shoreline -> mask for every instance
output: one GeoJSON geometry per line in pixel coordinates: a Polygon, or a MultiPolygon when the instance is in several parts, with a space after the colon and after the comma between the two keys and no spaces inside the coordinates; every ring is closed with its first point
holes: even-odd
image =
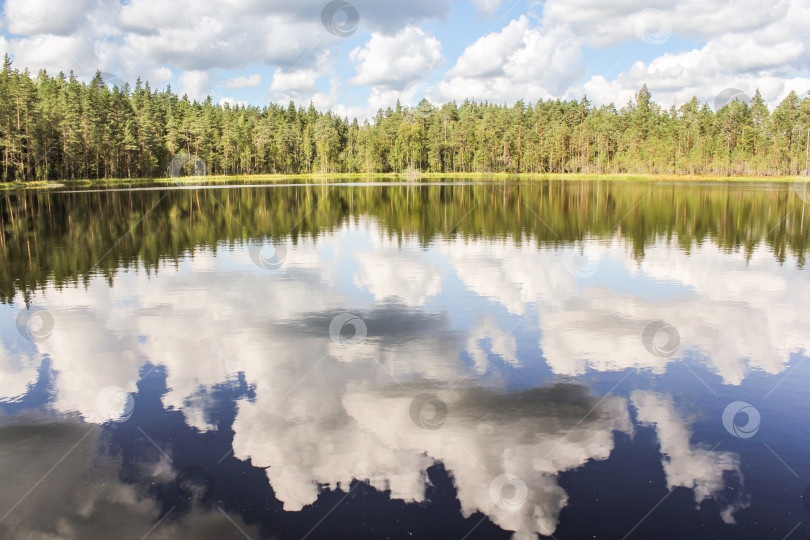
{"type": "Polygon", "coordinates": [[[416,175],[401,173],[380,173],[376,174],[358,173],[310,173],[301,174],[219,175],[215,176],[171,178],[145,178],[131,179],[121,178],[82,180],[15,182],[0,183],[0,191],[25,190],[45,190],[71,188],[141,186],[170,187],[174,185],[189,187],[196,185],[229,184],[238,185],[245,183],[269,185],[293,181],[316,184],[337,184],[352,180],[370,184],[384,181],[407,182],[417,186],[424,180],[450,179],[455,180],[496,181],[545,181],[549,180],[567,181],[681,182],[686,183],[701,182],[721,184],[738,183],[810,183],[810,176],[791,175],[787,176],[733,176],[654,174],[524,173],[420,173],[416,175]]]}

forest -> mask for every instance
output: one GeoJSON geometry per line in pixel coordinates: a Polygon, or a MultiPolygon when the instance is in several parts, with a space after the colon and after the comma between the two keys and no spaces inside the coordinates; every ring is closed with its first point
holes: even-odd
{"type": "Polygon", "coordinates": [[[51,76],[42,70],[35,76],[15,68],[7,55],[0,76],[0,138],[3,182],[121,178],[157,178],[195,173],[194,163],[204,163],[205,175],[340,173],[530,173],[742,175],[759,176],[808,174],[810,170],[810,94],[790,93],[771,111],[757,90],[749,100],[732,100],[716,112],[695,98],[684,104],[667,108],[655,103],[645,84],[625,105],[594,106],[587,99],[520,101],[511,106],[469,100],[437,106],[424,99],[415,108],[398,103],[376,113],[372,121],[358,121],[308,107],[270,103],[264,107],[219,105],[209,97],[201,102],[173,93],[170,87],[157,91],[138,78],[134,86],[108,87],[99,72],[89,84],[79,81],[73,73],[51,76]],[[184,168],[176,168],[171,161],[179,155],[184,168]]]}

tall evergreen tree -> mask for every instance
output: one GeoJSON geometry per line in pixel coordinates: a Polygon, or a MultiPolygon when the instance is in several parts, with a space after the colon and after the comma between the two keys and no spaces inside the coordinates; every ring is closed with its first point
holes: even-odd
{"type": "MultiPolygon", "coordinates": [[[[797,174],[810,169],[810,95],[789,94],[771,114],[758,89],[749,104],[734,100],[716,112],[694,98],[680,106],[665,109],[655,103],[645,84],[622,109],[611,105],[596,107],[588,100],[540,100],[530,105],[521,100],[511,106],[468,100],[436,106],[423,99],[415,108],[401,103],[378,111],[371,122],[361,122],[293,104],[260,107],[214,103],[210,97],[200,102],[173,93],[170,88],[158,92],[138,78],[134,86],[108,87],[99,73],[86,85],[72,74],[52,76],[42,71],[32,78],[28,72],[16,70],[7,54],[0,75],[0,172],[4,181],[167,176],[172,159],[181,153],[206,162],[208,174],[388,172],[531,173],[649,173],[735,175],[797,174]]],[[[195,172],[191,164],[183,172],[195,172]]]]}

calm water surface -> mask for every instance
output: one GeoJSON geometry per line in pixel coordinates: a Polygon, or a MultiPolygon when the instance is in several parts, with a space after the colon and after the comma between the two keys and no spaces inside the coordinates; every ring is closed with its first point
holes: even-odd
{"type": "Polygon", "coordinates": [[[810,278],[805,267],[810,231],[810,205],[789,185],[685,185],[552,181],[474,185],[282,186],[7,194],[0,207],[0,538],[254,538],[581,538],[810,538],[810,361],[810,278]]]}

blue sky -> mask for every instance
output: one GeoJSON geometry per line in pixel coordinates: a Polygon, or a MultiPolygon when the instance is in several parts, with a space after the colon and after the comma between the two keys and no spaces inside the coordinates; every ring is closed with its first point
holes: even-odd
{"type": "Polygon", "coordinates": [[[656,100],[666,106],[683,103],[694,95],[711,104],[728,87],[749,95],[758,87],[772,106],[793,89],[802,94],[810,89],[810,56],[808,27],[810,4],[779,0],[766,6],[757,0],[686,0],[676,4],[630,0],[386,0],[335,0],[221,0],[202,3],[195,0],[71,0],[6,0],[3,4],[0,44],[20,68],[75,71],[80,78],[89,79],[97,69],[133,83],[138,76],[161,88],[170,83],[173,89],[199,99],[210,93],[216,101],[263,105],[270,101],[309,103],[347,116],[369,118],[378,109],[395,103],[414,104],[425,97],[435,103],[471,98],[512,104],[518,99],[579,98],[586,94],[592,102],[624,104],[646,82],[656,100]]]}

